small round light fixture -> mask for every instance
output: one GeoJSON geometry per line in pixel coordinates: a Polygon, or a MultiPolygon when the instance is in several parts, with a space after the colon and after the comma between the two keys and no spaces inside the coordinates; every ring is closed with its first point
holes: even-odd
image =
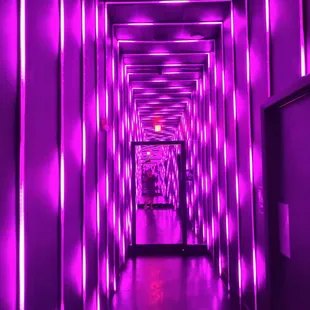
{"type": "Polygon", "coordinates": [[[149,150],[147,153],[147,154],[149,157],[151,153],[150,152],[149,150]]]}

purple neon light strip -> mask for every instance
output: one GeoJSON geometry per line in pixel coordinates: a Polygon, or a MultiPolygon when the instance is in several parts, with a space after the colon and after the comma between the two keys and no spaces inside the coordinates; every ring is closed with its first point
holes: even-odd
{"type": "Polygon", "coordinates": [[[214,51],[214,74],[215,96],[215,103],[214,101],[216,112],[215,119],[214,124],[215,122],[215,148],[216,156],[217,170],[218,168],[217,175],[216,185],[217,197],[217,210],[218,230],[219,254],[218,259],[219,273],[220,277],[222,275],[222,271],[221,250],[221,228],[220,224],[221,206],[219,188],[219,177],[220,173],[219,158],[219,153],[218,132],[218,117],[219,119],[218,110],[218,104],[217,87],[218,89],[217,82],[217,63],[216,54],[214,51]]]}
{"type": "Polygon", "coordinates": [[[99,186],[100,180],[99,174],[100,168],[99,170],[100,164],[99,165],[100,155],[100,112],[99,89],[99,7],[98,0],[96,0],[95,5],[95,17],[96,49],[96,158],[96,168],[97,172],[96,179],[96,205],[97,233],[97,286],[96,291],[97,297],[96,301],[97,305],[97,310],[100,310],[101,307],[100,302],[100,291],[101,275],[100,252],[100,190],[99,186]]]}
{"type": "Polygon", "coordinates": [[[114,27],[131,26],[135,27],[136,26],[165,26],[163,27],[170,26],[184,26],[184,24],[189,25],[221,25],[222,23],[222,21],[207,21],[203,22],[185,22],[187,23],[181,22],[162,23],[145,22],[139,23],[116,23],[111,26],[114,27]]]}
{"type": "Polygon", "coordinates": [[[247,25],[246,29],[247,35],[246,61],[247,71],[247,83],[248,103],[249,119],[248,117],[249,137],[249,171],[251,186],[251,218],[252,240],[252,252],[253,274],[254,298],[254,309],[257,310],[258,305],[257,302],[257,275],[256,252],[255,219],[254,193],[253,166],[253,153],[252,151],[253,147],[252,130],[251,117],[252,113],[251,98],[251,87],[250,64],[250,55],[249,32],[249,23],[248,0],[247,0],[245,4],[246,13],[247,19],[247,25]]]}
{"type": "MultiPolygon", "coordinates": [[[[165,71],[167,72],[162,72],[163,75],[173,75],[177,74],[182,75],[197,74],[195,75],[200,74],[200,72],[194,71],[186,71],[188,72],[180,71],[165,71]]],[[[154,72],[131,72],[127,73],[129,76],[136,75],[140,75],[144,76],[151,75],[156,75],[156,73],[154,72]]],[[[157,79],[153,81],[161,81],[157,79]]],[[[162,81],[167,81],[168,80],[164,80],[162,81]]]]}
{"type": "Polygon", "coordinates": [[[270,18],[269,1],[271,0],[265,0],[265,9],[266,35],[266,41],[267,49],[266,47],[267,55],[267,85],[268,97],[272,96],[271,95],[271,61],[270,63],[271,58],[270,43],[271,39],[270,26],[270,18]]]}
{"type": "Polygon", "coordinates": [[[25,9],[25,0],[20,0],[20,133],[19,166],[19,310],[25,310],[25,237],[24,233],[25,229],[24,216],[25,211],[24,198],[24,185],[25,177],[24,179],[25,157],[25,115],[26,93],[26,48],[25,9]]]}
{"type": "Polygon", "coordinates": [[[83,208],[82,231],[82,285],[83,303],[83,307],[86,308],[86,242],[85,219],[85,188],[86,166],[86,136],[85,113],[85,84],[86,80],[85,73],[85,34],[86,30],[85,25],[85,0],[81,0],[81,13],[82,35],[82,66],[83,82],[82,112],[82,166],[83,198],[83,208]]]}
{"type": "Polygon", "coordinates": [[[65,29],[64,10],[64,0],[60,0],[60,76],[60,90],[61,94],[60,105],[60,236],[61,240],[60,259],[60,310],[64,310],[64,201],[65,189],[64,158],[64,33],[65,29]]]}
{"type": "Polygon", "coordinates": [[[238,241],[237,239],[238,245],[238,290],[240,302],[242,301],[242,279],[241,258],[241,252],[240,229],[240,212],[239,189],[238,165],[238,149],[237,142],[238,144],[237,129],[237,118],[236,95],[236,84],[235,86],[236,81],[235,64],[235,47],[234,24],[234,9],[232,1],[231,3],[231,28],[232,48],[233,70],[233,98],[234,120],[235,142],[235,167],[236,173],[235,177],[236,189],[235,187],[236,195],[237,217],[237,235],[238,241]]]}
{"type": "Polygon", "coordinates": [[[230,0],[209,0],[205,1],[201,0],[151,0],[147,1],[145,0],[143,1],[130,1],[126,2],[122,1],[110,2],[112,1],[107,2],[108,5],[124,4],[152,4],[150,3],[157,4],[180,4],[192,2],[196,3],[203,2],[230,2],[230,0]]]}
{"type": "Polygon", "coordinates": [[[118,40],[119,43],[122,44],[136,43],[141,44],[164,44],[183,43],[188,43],[207,42],[212,42],[215,40],[205,39],[200,40],[194,39],[186,39],[182,40],[170,40],[164,41],[156,40],[158,41],[140,40],[118,40]]]}
{"type": "MultiPolygon", "coordinates": [[[[203,122],[204,126],[204,143],[206,147],[204,149],[204,158],[207,158],[207,151],[206,146],[207,148],[207,128],[206,124],[207,120],[206,113],[206,109],[207,105],[206,98],[204,98],[203,105],[204,109],[203,114],[204,118],[203,122]]],[[[209,214],[207,211],[206,214],[207,212],[206,221],[203,225],[203,231],[205,231],[207,240],[207,245],[208,249],[210,249],[210,245],[209,226],[209,214]]],[[[205,97],[206,95],[206,73],[207,71],[204,67],[203,74],[203,93],[205,97]]],[[[207,163],[204,159],[204,170],[206,174],[205,179],[205,184],[206,192],[208,192],[208,187],[207,168],[207,163]]],[[[208,67],[209,65],[209,61],[210,61],[208,56],[208,67]]],[[[206,199],[206,204],[207,202],[207,197],[206,199]]]]}
{"type": "Polygon", "coordinates": [[[173,55],[177,56],[181,56],[192,55],[192,56],[197,55],[208,55],[211,53],[209,52],[203,52],[187,53],[189,52],[176,53],[162,52],[164,53],[157,52],[159,53],[131,53],[133,54],[127,53],[123,54],[124,57],[128,57],[149,56],[173,56],[173,55]]]}
{"type": "Polygon", "coordinates": [[[300,28],[300,52],[301,70],[301,76],[305,76],[306,74],[306,64],[305,45],[305,39],[304,20],[304,12],[303,7],[304,3],[303,0],[299,0],[299,10],[300,28]]]}
{"type": "Polygon", "coordinates": [[[246,31],[247,35],[246,60],[247,82],[248,104],[248,110],[249,115],[248,119],[249,141],[249,173],[251,185],[251,191],[250,195],[251,201],[251,222],[252,244],[252,252],[253,274],[254,298],[254,309],[257,310],[258,305],[257,302],[257,275],[256,252],[255,219],[254,193],[255,187],[254,189],[253,172],[253,155],[252,148],[253,150],[252,131],[253,131],[251,121],[252,110],[251,101],[251,93],[250,58],[249,30],[249,23],[248,0],[247,0],[245,4],[246,15],[247,19],[247,24],[246,31]]]}
{"type": "MultiPolygon", "coordinates": [[[[209,132],[210,137],[209,148],[209,154],[210,162],[209,166],[210,172],[210,182],[206,182],[209,184],[210,188],[210,199],[211,219],[211,233],[212,239],[211,237],[212,243],[212,247],[213,257],[215,257],[214,253],[215,249],[214,244],[215,232],[214,221],[213,204],[214,200],[213,197],[212,184],[213,176],[212,155],[212,106],[211,97],[211,93],[209,90],[208,95],[208,100],[209,106],[208,104],[209,109],[208,110],[209,122],[209,126],[210,134],[209,132]]],[[[210,75],[211,77],[210,71],[211,73],[210,61],[210,57],[208,57],[208,73],[209,89],[213,89],[211,87],[211,80],[210,75]]]]}
{"type": "Polygon", "coordinates": [[[230,292],[230,251],[229,240],[230,232],[229,221],[228,200],[228,196],[227,178],[228,174],[227,167],[227,139],[226,120],[227,122],[226,113],[226,108],[227,108],[226,104],[225,71],[225,60],[224,37],[224,30],[222,24],[221,29],[221,39],[222,61],[222,87],[223,109],[223,121],[224,143],[223,147],[224,157],[224,170],[225,180],[224,178],[225,186],[225,210],[226,208],[225,217],[226,239],[227,262],[226,267],[227,265],[227,283],[228,289],[230,292]]]}
{"type": "MultiPolygon", "coordinates": [[[[105,255],[106,261],[106,295],[108,299],[109,297],[109,287],[110,281],[109,260],[109,234],[107,233],[106,236],[106,251],[105,255]]],[[[107,6],[106,2],[104,7],[105,21],[105,38],[104,42],[105,46],[105,56],[106,66],[108,63],[108,50],[107,46],[108,34],[108,19],[107,6]]],[[[108,161],[106,158],[106,170],[105,168],[106,178],[105,182],[106,188],[106,205],[107,211],[108,213],[109,205],[109,172],[108,161]]],[[[108,79],[106,74],[105,81],[105,116],[108,121],[109,118],[109,105],[108,84],[108,79]]],[[[107,219],[106,224],[106,228],[107,232],[109,231],[109,224],[107,219]]]]}
{"type": "Polygon", "coordinates": [[[203,66],[203,64],[199,63],[195,64],[191,63],[170,63],[168,64],[126,64],[125,67],[125,75],[127,72],[127,67],[180,67],[195,66],[195,67],[199,66],[203,66]]]}

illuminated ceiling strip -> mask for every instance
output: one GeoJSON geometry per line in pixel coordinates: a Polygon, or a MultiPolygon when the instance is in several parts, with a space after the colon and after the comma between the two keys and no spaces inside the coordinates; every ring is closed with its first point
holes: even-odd
{"type": "Polygon", "coordinates": [[[163,53],[127,53],[123,54],[123,57],[143,56],[159,56],[157,57],[164,56],[179,56],[196,55],[208,55],[211,53],[209,52],[195,52],[173,53],[165,52],[163,53]]]}
{"type": "Polygon", "coordinates": [[[105,3],[108,5],[114,5],[125,4],[123,5],[132,4],[180,4],[185,3],[183,4],[196,3],[212,3],[223,2],[223,3],[227,2],[231,2],[231,0],[156,0],[151,0],[147,1],[118,1],[112,2],[110,1],[105,3]]]}
{"type": "Polygon", "coordinates": [[[147,22],[140,22],[134,23],[136,22],[128,23],[118,23],[112,24],[112,27],[120,27],[129,26],[133,27],[146,26],[165,26],[163,27],[170,26],[183,26],[202,25],[206,25],[211,26],[222,25],[222,21],[203,21],[199,22],[173,22],[169,23],[147,22]]]}

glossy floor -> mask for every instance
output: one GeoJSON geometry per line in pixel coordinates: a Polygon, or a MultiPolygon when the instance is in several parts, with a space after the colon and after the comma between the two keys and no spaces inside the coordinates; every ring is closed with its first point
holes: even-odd
{"type": "Polygon", "coordinates": [[[235,302],[231,301],[226,291],[226,287],[214,272],[212,265],[208,259],[200,257],[198,258],[187,258],[175,257],[155,258],[145,257],[127,261],[127,266],[122,275],[120,285],[116,294],[113,299],[112,309],[115,310],[216,310],[237,310],[238,308],[235,302]]]}

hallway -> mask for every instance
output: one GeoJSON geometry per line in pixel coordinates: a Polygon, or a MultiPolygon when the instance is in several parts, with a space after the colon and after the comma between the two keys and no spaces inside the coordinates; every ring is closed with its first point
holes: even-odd
{"type": "Polygon", "coordinates": [[[225,286],[215,273],[211,262],[206,258],[199,257],[195,258],[167,257],[163,258],[158,257],[154,258],[148,257],[144,257],[129,261],[121,277],[120,287],[113,299],[113,310],[237,310],[238,306],[237,302],[230,299],[225,286]]]}
{"type": "Polygon", "coordinates": [[[310,268],[310,220],[310,143],[310,0],[0,0],[0,310],[108,310],[106,302],[112,302],[115,310],[235,310],[226,291],[247,310],[310,310],[309,288],[310,268]],[[143,210],[144,202],[155,198],[154,210],[143,210]],[[156,253],[179,257],[152,258],[156,253]]]}

